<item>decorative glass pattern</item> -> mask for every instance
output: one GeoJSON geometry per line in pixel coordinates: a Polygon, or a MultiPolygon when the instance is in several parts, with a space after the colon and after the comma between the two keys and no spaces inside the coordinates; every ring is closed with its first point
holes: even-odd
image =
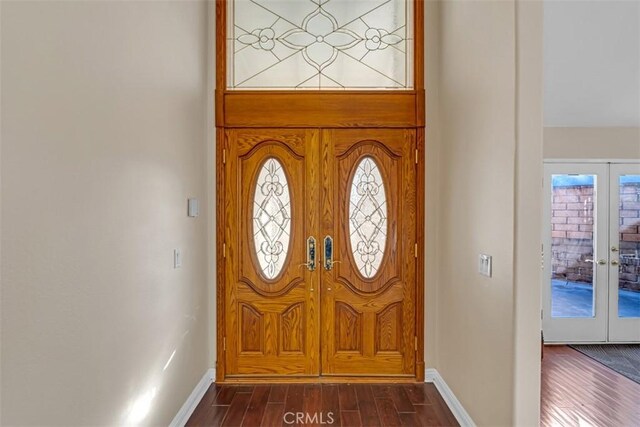
{"type": "Polygon", "coordinates": [[[355,262],[361,274],[366,278],[374,277],[382,261],[385,249],[387,233],[387,201],[385,193],[384,184],[379,168],[373,158],[365,157],[360,162],[357,167],[351,187],[349,215],[349,227],[351,246],[355,262]]]}
{"type": "Polygon", "coordinates": [[[228,88],[235,89],[409,89],[413,86],[412,64],[413,56],[412,0],[229,0],[227,22],[228,88]]]}
{"type": "Polygon", "coordinates": [[[281,272],[289,247],[291,223],[291,206],[288,182],[281,163],[276,158],[267,158],[260,171],[255,185],[253,215],[253,235],[256,254],[263,275],[268,279],[274,279],[281,272]]]}

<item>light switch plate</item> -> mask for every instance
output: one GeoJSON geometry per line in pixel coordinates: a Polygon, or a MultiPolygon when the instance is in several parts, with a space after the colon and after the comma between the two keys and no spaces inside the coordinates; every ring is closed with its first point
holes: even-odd
{"type": "Polygon", "coordinates": [[[182,257],[180,249],[174,249],[174,268],[180,268],[182,265],[182,257]]]}
{"type": "Polygon", "coordinates": [[[199,203],[198,199],[194,198],[189,198],[188,201],[188,216],[191,217],[198,217],[199,213],[199,203]]]}
{"type": "Polygon", "coordinates": [[[479,261],[478,272],[482,275],[486,276],[487,277],[491,277],[492,275],[492,256],[485,254],[480,254],[479,257],[479,261]]]}

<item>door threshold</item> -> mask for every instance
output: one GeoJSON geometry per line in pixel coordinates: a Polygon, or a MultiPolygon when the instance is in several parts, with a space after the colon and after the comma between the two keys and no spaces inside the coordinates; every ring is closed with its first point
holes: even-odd
{"type": "Polygon", "coordinates": [[[295,376],[290,375],[286,376],[229,376],[218,382],[218,384],[245,384],[266,383],[270,384],[287,383],[310,383],[314,384],[321,383],[417,383],[421,382],[414,376],[347,376],[337,375],[325,376],[295,376]]]}

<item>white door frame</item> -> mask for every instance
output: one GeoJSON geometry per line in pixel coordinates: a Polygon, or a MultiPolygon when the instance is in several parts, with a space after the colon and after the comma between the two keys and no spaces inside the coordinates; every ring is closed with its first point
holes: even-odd
{"type": "Polygon", "coordinates": [[[611,264],[614,261],[620,262],[619,251],[612,251],[610,247],[620,248],[619,235],[619,176],[627,174],[640,175],[640,163],[634,164],[610,164],[610,229],[609,234],[610,238],[609,259],[609,341],[619,342],[640,341],[640,318],[620,318],[618,315],[618,290],[620,266],[611,264]]]}
{"type": "Polygon", "coordinates": [[[564,318],[552,317],[551,292],[552,257],[551,214],[552,193],[551,176],[563,174],[583,174],[596,176],[594,184],[595,195],[593,233],[594,245],[594,261],[606,258],[608,250],[608,203],[609,181],[608,164],[545,163],[544,168],[543,227],[543,262],[544,266],[542,292],[542,322],[545,341],[550,342],[574,343],[581,342],[603,342],[607,341],[608,313],[608,294],[607,290],[608,272],[608,263],[604,265],[595,263],[593,279],[594,289],[594,317],[574,318],[564,318]]]}

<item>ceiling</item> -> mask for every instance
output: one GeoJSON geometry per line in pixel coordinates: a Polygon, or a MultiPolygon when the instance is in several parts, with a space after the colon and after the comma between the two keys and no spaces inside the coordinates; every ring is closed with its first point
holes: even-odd
{"type": "Polygon", "coordinates": [[[640,127],[640,0],[615,1],[611,0],[546,0],[544,6],[544,59],[545,87],[544,114],[545,126],[556,127],[640,127]]]}

